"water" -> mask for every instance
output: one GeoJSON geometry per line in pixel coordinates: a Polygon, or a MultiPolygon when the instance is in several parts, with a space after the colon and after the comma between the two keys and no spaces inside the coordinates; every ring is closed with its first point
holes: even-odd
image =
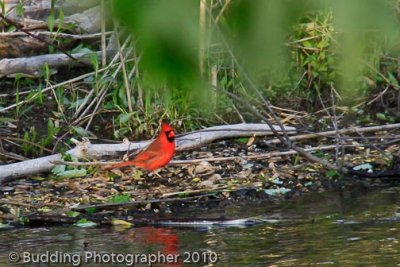
{"type": "MultiPolygon", "coordinates": [[[[110,227],[84,229],[73,226],[26,228],[0,231],[0,267],[9,265],[8,257],[11,251],[19,252],[20,257],[26,256],[25,260],[35,260],[34,255],[39,255],[44,260],[49,260],[51,255],[70,263],[61,266],[73,266],[80,259],[97,254],[97,260],[105,262],[107,266],[125,266],[140,256],[135,260],[157,260],[156,257],[180,255],[180,263],[160,264],[155,266],[183,266],[182,260],[200,262],[190,264],[185,262],[184,266],[365,266],[400,266],[400,251],[399,241],[400,237],[398,205],[400,199],[399,188],[389,188],[370,191],[336,192],[318,194],[312,193],[300,198],[273,204],[269,203],[247,206],[238,206],[206,213],[206,215],[216,217],[222,215],[234,217],[260,216],[271,221],[250,227],[174,228],[139,227],[129,229],[110,227]],[[126,260],[125,264],[110,264],[112,251],[116,254],[114,260],[126,260]],[[79,252],[82,258],[78,257],[79,252]]],[[[90,263],[82,266],[94,266],[92,259],[90,263]]],[[[34,266],[48,266],[45,264],[34,264],[34,266]]],[[[148,266],[147,263],[135,266],[148,266]]]]}

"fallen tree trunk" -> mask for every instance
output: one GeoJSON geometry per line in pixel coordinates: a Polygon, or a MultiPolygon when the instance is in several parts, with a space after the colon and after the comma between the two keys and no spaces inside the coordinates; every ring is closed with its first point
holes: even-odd
{"type": "MultiPolygon", "coordinates": [[[[40,73],[40,69],[47,64],[49,68],[57,68],[65,66],[69,67],[79,65],[86,64],[90,64],[90,53],[76,53],[71,55],[77,60],[73,60],[73,59],[64,54],[53,54],[37,56],[22,58],[4,59],[0,60],[0,77],[10,76],[14,75],[18,73],[27,75],[33,77],[39,77],[40,73]]],[[[106,54],[111,57],[115,53],[110,51],[106,54]]],[[[97,57],[101,57],[101,52],[96,52],[97,57]]]]}
{"type": "MultiPolygon", "coordinates": [[[[216,126],[179,136],[176,140],[176,150],[179,151],[187,150],[199,147],[217,140],[230,138],[254,136],[261,136],[272,135],[272,131],[267,124],[236,124],[230,125],[216,126]]],[[[82,142],[77,147],[65,152],[80,159],[86,158],[97,159],[107,156],[118,156],[130,150],[135,150],[145,148],[152,140],[143,142],[130,142],[119,144],[92,144],[86,141],[82,142]]],[[[40,158],[0,166],[0,184],[17,178],[49,171],[55,166],[52,162],[62,160],[61,153],[40,158]]],[[[284,128],[287,132],[292,134],[296,133],[296,128],[287,126],[284,128]]],[[[274,126],[276,131],[280,132],[280,126],[274,126]]]]}
{"type": "MultiPolygon", "coordinates": [[[[36,56],[41,53],[48,52],[48,43],[54,43],[54,39],[57,38],[57,40],[62,41],[59,46],[64,49],[68,49],[74,47],[79,40],[88,40],[86,41],[100,40],[101,36],[101,33],[91,34],[78,34],[58,33],[46,31],[39,32],[31,32],[32,35],[36,36],[36,38],[30,36],[23,32],[8,32],[0,33],[0,58],[20,58],[32,56],[36,56]]],[[[112,33],[110,32],[105,33],[109,36],[112,33]]]]}
{"type": "MultiPolygon", "coordinates": [[[[54,8],[53,12],[58,14],[61,9],[66,16],[63,20],[63,24],[62,28],[70,32],[77,33],[93,33],[100,32],[100,8],[98,0],[96,0],[91,3],[87,1],[67,1],[61,5],[57,3],[54,8]],[[67,26],[73,24],[75,27],[67,26]]],[[[38,5],[30,5],[30,3],[24,3],[24,14],[22,18],[17,14],[17,10],[14,6],[20,2],[7,4],[5,8],[6,10],[7,18],[17,23],[27,30],[48,29],[48,19],[52,11],[51,4],[51,0],[46,0],[38,5]]],[[[59,24],[58,18],[54,23],[59,24]]]]}

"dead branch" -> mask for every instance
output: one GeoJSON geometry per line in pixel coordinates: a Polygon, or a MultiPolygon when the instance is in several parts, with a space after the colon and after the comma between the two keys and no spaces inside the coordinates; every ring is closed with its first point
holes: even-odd
{"type": "Polygon", "coordinates": [[[222,186],[214,188],[200,189],[194,190],[180,191],[176,192],[164,193],[162,196],[162,198],[174,196],[184,194],[186,195],[191,194],[197,194],[199,193],[217,191],[225,189],[229,186],[225,185],[223,186],[222,186]]]}
{"type": "MultiPolygon", "coordinates": [[[[400,128],[400,123],[394,123],[396,124],[391,124],[375,126],[363,127],[355,127],[351,128],[328,131],[316,133],[312,133],[299,135],[296,135],[289,137],[291,141],[296,141],[315,138],[326,137],[332,136],[338,134],[336,133],[343,134],[349,134],[361,132],[361,133],[372,132],[382,131],[387,130],[400,128]]],[[[265,142],[268,144],[276,144],[281,142],[281,140],[276,138],[265,142]]]]}
{"type": "MultiPolygon", "coordinates": [[[[66,49],[76,46],[76,41],[81,40],[91,40],[100,39],[102,33],[88,34],[84,34],[80,35],[76,34],[60,33],[51,32],[45,31],[39,32],[31,32],[32,35],[37,37],[36,39],[30,36],[23,32],[0,32],[0,47],[3,49],[0,49],[0,58],[14,58],[21,57],[34,56],[48,51],[48,44],[54,42],[54,38],[65,40],[70,40],[67,42],[62,42],[63,44],[68,43],[68,45],[59,45],[66,49]],[[40,40],[46,40],[44,42],[40,40]]],[[[107,36],[111,35],[111,32],[107,32],[106,35],[107,36]]]]}
{"type": "MultiPolygon", "coordinates": [[[[76,53],[71,55],[79,61],[76,61],[64,54],[53,54],[37,56],[30,57],[24,58],[4,59],[0,60],[0,77],[10,76],[14,75],[18,73],[27,75],[32,77],[39,77],[40,73],[40,69],[47,64],[49,68],[58,68],[64,66],[76,66],[82,64],[82,62],[86,64],[90,64],[90,53],[76,53]]],[[[101,52],[96,52],[96,56],[99,57],[101,56],[101,52]]],[[[112,54],[111,52],[108,54],[112,54]]]]}
{"type": "Polygon", "coordinates": [[[84,211],[90,208],[94,208],[97,210],[104,210],[117,209],[122,208],[135,207],[139,205],[143,205],[156,203],[173,202],[181,202],[197,200],[201,198],[202,198],[214,195],[214,194],[209,193],[211,194],[204,194],[190,197],[174,198],[155,199],[145,200],[134,201],[123,203],[103,203],[97,204],[81,205],[77,207],[72,208],[71,210],[78,211],[84,211]]]}
{"type": "Polygon", "coordinates": [[[101,31],[101,26],[100,28],[101,23],[100,12],[101,14],[100,6],[96,6],[81,12],[83,13],[74,14],[70,16],[65,18],[65,22],[70,23],[72,23],[77,27],[73,30],[78,33],[96,33],[101,31]]]}

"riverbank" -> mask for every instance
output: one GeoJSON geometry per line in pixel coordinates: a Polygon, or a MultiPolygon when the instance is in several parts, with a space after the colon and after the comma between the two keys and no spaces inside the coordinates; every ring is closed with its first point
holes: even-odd
{"type": "MultiPolygon", "coordinates": [[[[217,142],[193,151],[179,153],[175,156],[175,160],[205,159],[199,163],[168,166],[160,171],[158,175],[133,168],[125,168],[121,170],[105,171],[97,167],[72,167],[79,171],[85,169],[85,176],[62,178],[52,175],[48,177],[38,176],[21,179],[0,186],[0,217],[4,224],[19,225],[58,223],[75,223],[87,220],[100,224],[112,224],[115,219],[136,222],[142,218],[156,218],[163,217],[174,218],[184,209],[200,210],[217,208],[221,206],[239,205],[248,203],[271,202],[294,198],[307,193],[322,192],[328,189],[348,187],[361,182],[367,187],[379,185],[396,179],[345,178],[333,171],[325,171],[324,167],[317,163],[312,163],[296,155],[276,156],[265,159],[244,159],[245,157],[270,152],[272,148],[265,145],[265,140],[261,138],[250,143],[248,139],[239,139],[217,142]],[[234,156],[232,160],[218,162],[209,159],[234,156]]],[[[370,169],[375,172],[390,168],[389,163],[382,155],[381,151],[355,145],[351,147],[346,147],[343,159],[359,169],[370,169]]],[[[332,161],[335,154],[331,151],[316,151],[312,154],[332,161]]],[[[396,143],[387,142],[382,151],[391,152],[399,148],[396,143]]],[[[398,129],[384,133],[388,141],[398,135],[398,129]]],[[[384,134],[377,132],[375,136],[384,134]]]]}

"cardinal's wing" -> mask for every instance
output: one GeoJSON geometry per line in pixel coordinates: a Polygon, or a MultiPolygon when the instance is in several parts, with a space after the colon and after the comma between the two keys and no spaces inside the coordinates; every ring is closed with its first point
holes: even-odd
{"type": "Polygon", "coordinates": [[[134,159],[135,162],[142,161],[148,161],[158,156],[160,152],[158,151],[148,150],[146,150],[137,155],[134,159]]]}

